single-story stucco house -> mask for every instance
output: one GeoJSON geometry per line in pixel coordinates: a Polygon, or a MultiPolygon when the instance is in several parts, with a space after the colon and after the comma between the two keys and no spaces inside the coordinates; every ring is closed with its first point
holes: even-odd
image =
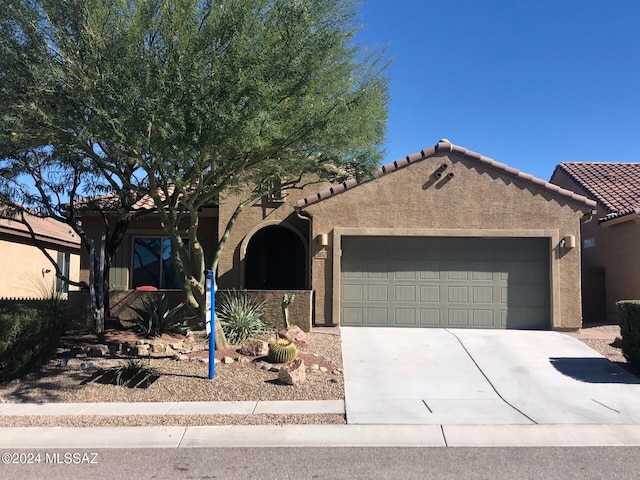
{"type": "MultiPolygon", "coordinates": [[[[36,245],[27,227],[22,222],[2,218],[0,224],[0,299],[38,299],[47,298],[53,291],[64,294],[76,288],[56,279],[55,270],[49,259],[36,245]]],[[[52,259],[57,263],[61,271],[72,280],[77,281],[79,277],[80,241],[77,235],[65,224],[50,218],[42,218],[27,214],[25,218],[33,230],[36,242],[43,246],[52,259]]]]}
{"type": "MultiPolygon", "coordinates": [[[[220,289],[252,289],[274,298],[277,311],[282,293],[296,293],[292,320],[306,329],[314,325],[354,325],[412,327],[509,328],[573,330],[582,326],[580,282],[580,222],[591,214],[596,202],[443,140],[433,146],[382,167],[375,179],[359,183],[354,180],[332,185],[314,185],[262,199],[245,208],[232,229],[218,266],[217,279],[220,289]]],[[[131,227],[113,263],[111,275],[113,313],[132,299],[132,290],[141,285],[155,283],[161,289],[174,287],[163,230],[154,215],[145,216],[131,227]],[[145,252],[154,251],[153,258],[165,261],[144,262],[145,252]]],[[[205,210],[199,228],[207,262],[238,201],[230,196],[217,206],[205,210]]],[[[84,230],[90,230],[90,216],[83,218],[84,230]]]]}
{"type": "Polygon", "coordinates": [[[611,322],[617,319],[616,302],[623,299],[640,299],[640,163],[590,162],[569,162],[559,164],[555,169],[550,182],[566,189],[572,190],[593,200],[597,205],[597,212],[590,221],[582,223],[581,229],[582,247],[582,269],[583,315],[586,322],[611,322]]]}

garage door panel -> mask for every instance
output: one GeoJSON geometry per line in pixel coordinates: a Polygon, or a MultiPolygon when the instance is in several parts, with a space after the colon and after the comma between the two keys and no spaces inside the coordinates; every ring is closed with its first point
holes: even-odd
{"type": "Polygon", "coordinates": [[[441,300],[441,291],[440,286],[436,285],[420,285],[420,303],[439,303],[441,300]]]}
{"type": "Polygon", "coordinates": [[[472,312],[473,326],[476,328],[483,328],[494,327],[494,314],[493,310],[480,310],[474,309],[472,312]]]}
{"type": "Polygon", "coordinates": [[[413,308],[396,308],[394,312],[395,316],[395,326],[416,326],[416,310],[413,308]]]}
{"type": "Polygon", "coordinates": [[[440,309],[430,309],[420,308],[420,326],[431,327],[440,327],[440,309]]]}
{"type": "Polygon", "coordinates": [[[389,313],[387,308],[367,308],[367,325],[379,325],[383,326],[388,325],[389,321],[389,313]]]}
{"type": "Polygon", "coordinates": [[[385,302],[389,301],[388,290],[388,285],[368,285],[367,292],[367,301],[372,302],[376,302],[378,301],[385,302]]]}
{"type": "Polygon", "coordinates": [[[360,302],[364,300],[364,289],[363,285],[343,285],[342,292],[342,297],[345,302],[360,302]]]}
{"type": "Polygon", "coordinates": [[[447,310],[447,321],[446,325],[452,327],[469,327],[469,311],[466,309],[457,309],[451,308],[447,310]]]}
{"type": "Polygon", "coordinates": [[[549,243],[547,239],[426,238],[402,237],[342,237],[342,324],[349,325],[427,326],[486,328],[548,328],[550,307],[549,280],[549,243]]]}
{"type": "Polygon", "coordinates": [[[394,292],[395,293],[394,298],[395,302],[408,303],[413,303],[417,301],[416,290],[416,286],[412,285],[396,285],[394,292]]]}

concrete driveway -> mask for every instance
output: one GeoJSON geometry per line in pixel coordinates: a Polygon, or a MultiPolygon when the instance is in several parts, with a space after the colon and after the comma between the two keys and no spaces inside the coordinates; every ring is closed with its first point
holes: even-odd
{"type": "Polygon", "coordinates": [[[542,331],[442,329],[417,329],[341,327],[347,423],[355,424],[640,424],[640,380],[608,360],[575,338],[556,332],[542,331]]]}

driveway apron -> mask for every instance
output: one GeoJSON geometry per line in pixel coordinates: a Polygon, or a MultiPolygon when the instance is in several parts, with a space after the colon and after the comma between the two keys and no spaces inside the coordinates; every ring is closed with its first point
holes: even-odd
{"type": "Polygon", "coordinates": [[[441,329],[411,329],[363,327],[341,327],[347,421],[351,424],[545,424],[568,423],[640,423],[640,407],[636,406],[640,393],[638,379],[601,356],[578,340],[556,332],[541,331],[441,329]]]}

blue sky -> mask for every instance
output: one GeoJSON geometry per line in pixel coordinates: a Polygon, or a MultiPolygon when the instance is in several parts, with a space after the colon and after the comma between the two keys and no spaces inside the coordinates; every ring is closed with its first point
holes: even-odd
{"type": "Polygon", "coordinates": [[[565,161],[615,161],[640,162],[640,0],[368,0],[360,8],[360,22],[364,27],[356,40],[371,46],[386,46],[393,62],[389,69],[391,101],[389,111],[385,163],[433,145],[442,138],[541,178],[549,180],[556,164],[565,161]]]}

